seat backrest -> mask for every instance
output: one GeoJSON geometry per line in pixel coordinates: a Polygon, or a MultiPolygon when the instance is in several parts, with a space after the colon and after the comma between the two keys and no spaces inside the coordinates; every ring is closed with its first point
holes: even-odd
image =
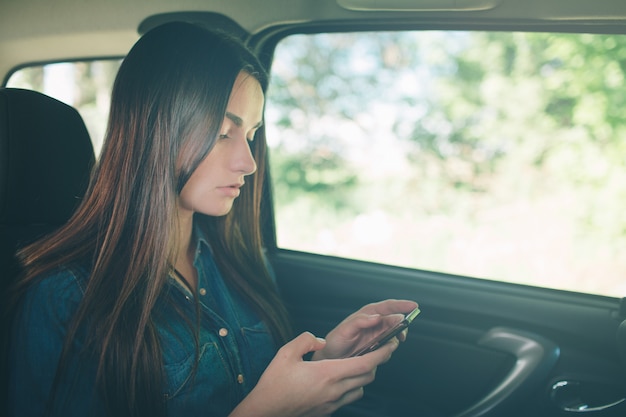
{"type": "MultiPolygon", "coordinates": [[[[29,90],[5,88],[0,90],[0,307],[5,305],[6,289],[19,271],[14,255],[18,248],[31,242],[57,228],[68,220],[87,188],[91,170],[95,161],[93,148],[88,132],[80,115],[74,108],[43,94],[29,90]]],[[[0,341],[1,362],[0,367],[2,397],[0,398],[1,412],[6,407],[7,383],[7,371],[8,325],[2,313],[0,341]]]]}

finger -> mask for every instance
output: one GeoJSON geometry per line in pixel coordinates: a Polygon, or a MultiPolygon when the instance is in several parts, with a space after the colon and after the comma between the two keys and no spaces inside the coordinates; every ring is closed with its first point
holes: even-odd
{"type": "Polygon", "coordinates": [[[414,301],[408,300],[404,300],[388,299],[380,302],[369,304],[363,307],[360,311],[371,315],[375,314],[386,315],[397,313],[407,313],[418,307],[418,304],[414,301]]]}
{"type": "Polygon", "coordinates": [[[339,359],[328,359],[333,362],[332,373],[340,379],[351,384],[352,387],[363,386],[372,381],[376,370],[377,366],[388,361],[399,344],[398,340],[394,337],[387,343],[376,350],[360,356],[351,357],[339,359]]]}
{"type": "MultiPolygon", "coordinates": [[[[344,378],[341,382],[342,390],[346,392],[357,390],[357,393],[359,389],[373,382],[375,379],[377,368],[380,362],[380,358],[375,359],[362,357],[358,357],[364,359],[368,362],[361,366],[362,372],[359,372],[352,376],[344,378]]],[[[385,361],[390,355],[383,356],[383,361],[385,361]]]]}
{"type": "Polygon", "coordinates": [[[366,359],[371,360],[371,364],[375,366],[385,363],[390,359],[393,353],[397,348],[399,344],[399,340],[395,336],[386,343],[379,348],[371,352],[365,354],[361,356],[354,358],[362,358],[366,359]]]}
{"type": "Polygon", "coordinates": [[[297,358],[302,359],[303,356],[310,352],[320,350],[326,345],[326,341],[324,339],[315,337],[311,332],[304,332],[288,343],[283,346],[279,351],[278,354],[287,359],[292,359],[297,358]]]}
{"type": "Polygon", "coordinates": [[[349,376],[347,375],[343,378],[337,381],[336,387],[340,395],[336,401],[342,402],[346,394],[350,392],[358,392],[365,386],[373,382],[375,378],[377,366],[368,365],[364,367],[368,370],[349,376]]]}
{"type": "Polygon", "coordinates": [[[359,336],[364,329],[372,329],[378,326],[381,333],[385,330],[390,328],[399,323],[404,318],[404,314],[391,314],[383,316],[379,314],[374,314],[370,315],[366,314],[358,314],[350,318],[344,323],[350,323],[349,330],[346,336],[351,337],[359,336]]]}
{"type": "MultiPolygon", "coordinates": [[[[349,370],[345,374],[348,379],[363,378],[361,377],[370,378],[369,374],[375,371],[378,366],[387,362],[399,345],[399,341],[395,337],[376,350],[367,353],[360,356],[349,357],[342,360],[338,360],[338,362],[346,361],[345,369],[349,370]]],[[[364,380],[360,380],[356,384],[361,385],[365,385],[372,381],[364,380]]],[[[337,367],[344,365],[342,364],[337,367]]]]}
{"type": "Polygon", "coordinates": [[[342,407],[358,400],[362,398],[364,394],[364,390],[363,386],[358,386],[358,387],[348,391],[337,400],[333,405],[336,410],[342,407]]]}
{"type": "Polygon", "coordinates": [[[377,326],[383,321],[383,317],[379,314],[367,314],[361,313],[348,318],[346,321],[352,325],[349,326],[350,332],[349,336],[357,336],[361,330],[377,326]]]}
{"type": "Polygon", "coordinates": [[[381,316],[384,324],[383,328],[388,328],[393,326],[397,324],[403,320],[405,316],[404,314],[394,313],[395,314],[390,314],[383,316],[381,316]]]}
{"type": "Polygon", "coordinates": [[[383,361],[379,364],[385,363],[389,360],[395,351],[398,347],[400,342],[397,337],[394,337],[379,349],[377,350],[383,350],[383,361]]]}
{"type": "Polygon", "coordinates": [[[398,339],[401,343],[402,342],[406,341],[408,334],[408,328],[402,331],[402,332],[398,334],[398,339]]]}

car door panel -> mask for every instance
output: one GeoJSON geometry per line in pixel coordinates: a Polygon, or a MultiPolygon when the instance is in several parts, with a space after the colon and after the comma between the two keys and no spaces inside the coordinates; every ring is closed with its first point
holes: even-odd
{"type": "MultiPolygon", "coordinates": [[[[620,363],[615,338],[619,323],[618,304],[615,299],[473,279],[303,253],[279,250],[271,255],[280,288],[291,312],[297,331],[308,330],[319,336],[324,335],[346,316],[367,303],[389,298],[405,298],[419,301],[422,313],[410,328],[408,339],[396,352],[390,362],[380,367],[376,380],[365,392],[383,398],[392,415],[491,416],[554,416],[573,413],[560,411],[566,403],[573,407],[577,399],[564,397],[580,394],[579,403],[602,401],[606,405],[624,398],[626,377],[620,363]],[[563,380],[588,386],[577,391],[560,389],[557,398],[551,398],[552,387],[563,380]],[[605,399],[594,393],[594,386],[604,387],[605,399]]],[[[593,413],[602,416],[621,415],[621,404],[593,413]]]]}

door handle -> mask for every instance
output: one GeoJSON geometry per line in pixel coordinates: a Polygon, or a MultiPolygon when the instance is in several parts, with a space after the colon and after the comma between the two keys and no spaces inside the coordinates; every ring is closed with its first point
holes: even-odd
{"type": "Polygon", "coordinates": [[[618,387],[614,387],[607,384],[595,383],[580,381],[562,380],[553,384],[550,393],[550,397],[553,403],[562,411],[573,413],[581,413],[598,412],[613,409],[621,404],[626,403],[625,393],[620,391],[618,387]]]}
{"type": "Polygon", "coordinates": [[[536,383],[546,377],[558,358],[560,353],[558,346],[551,341],[539,335],[503,327],[495,327],[488,332],[477,342],[480,346],[511,354],[516,358],[515,363],[504,379],[481,399],[470,407],[455,416],[456,417],[477,417],[486,415],[497,408],[501,408],[505,405],[522,397],[530,390],[536,387],[536,383]]]}

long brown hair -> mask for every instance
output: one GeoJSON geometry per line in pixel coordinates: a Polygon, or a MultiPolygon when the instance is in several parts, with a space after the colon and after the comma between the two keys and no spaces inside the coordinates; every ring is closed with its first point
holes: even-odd
{"type": "MultiPolygon", "coordinates": [[[[60,266],[80,262],[88,264],[90,273],[83,299],[69,328],[59,368],[66,366],[72,338],[86,328],[86,345],[97,362],[97,388],[109,415],[165,415],[161,398],[164,381],[161,350],[153,317],[153,308],[164,287],[177,247],[177,197],[194,170],[210,151],[218,135],[233,84],[240,71],[246,71],[259,81],[264,91],[267,87],[267,76],[255,57],[235,40],[190,24],[170,23],[151,30],[138,41],[122,63],[113,88],[110,117],[105,143],[85,199],[69,222],[58,231],[21,251],[19,255],[25,270],[16,291],[16,298],[42,276],[60,266]]],[[[274,287],[264,261],[259,221],[266,149],[264,131],[259,129],[252,148],[258,168],[251,185],[245,187],[229,214],[219,218],[197,215],[197,221],[210,238],[215,257],[227,283],[245,297],[268,326],[276,342],[281,344],[291,336],[286,311],[274,287]]]]}

